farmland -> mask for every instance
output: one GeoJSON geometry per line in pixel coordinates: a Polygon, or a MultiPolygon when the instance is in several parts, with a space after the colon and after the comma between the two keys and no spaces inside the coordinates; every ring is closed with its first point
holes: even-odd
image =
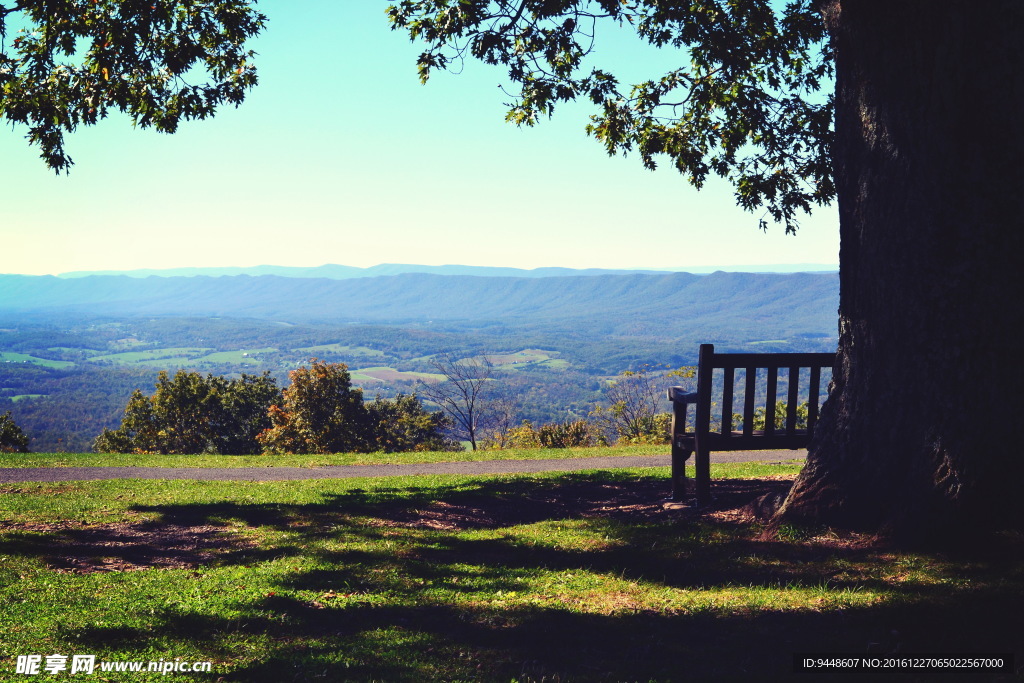
{"type": "Polygon", "coordinates": [[[351,371],[351,379],[356,383],[403,381],[413,382],[418,381],[442,381],[446,378],[442,374],[421,372],[403,372],[390,367],[369,367],[351,371]]]}
{"type": "Polygon", "coordinates": [[[62,369],[72,367],[74,363],[66,361],[42,358],[27,354],[12,352],[4,352],[0,351],[0,363],[10,364],[13,363],[28,363],[45,367],[62,369]]]}

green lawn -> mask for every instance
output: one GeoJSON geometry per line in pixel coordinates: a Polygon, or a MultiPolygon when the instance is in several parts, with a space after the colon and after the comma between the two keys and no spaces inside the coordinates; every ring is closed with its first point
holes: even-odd
{"type": "MultiPolygon", "coordinates": [[[[763,540],[757,527],[730,511],[760,493],[784,486],[795,467],[775,465],[715,466],[717,512],[665,511],[658,502],[666,493],[666,468],[500,477],[423,476],[407,478],[260,483],[236,482],[130,481],[3,484],[0,507],[0,680],[30,680],[14,673],[17,655],[92,654],[100,661],[211,661],[211,674],[98,674],[94,680],[267,682],[302,681],[767,681],[790,679],[795,652],[1020,652],[1024,571],[1019,538],[1002,538],[979,554],[947,555],[873,547],[866,539],[824,532],[791,534],[783,541],[763,540]]],[[[845,674],[802,676],[800,680],[888,680],[845,674]]],[[[901,675],[898,681],[935,680],[928,676],[901,675]]],[[[950,680],[997,680],[968,674],[950,680]]]]}

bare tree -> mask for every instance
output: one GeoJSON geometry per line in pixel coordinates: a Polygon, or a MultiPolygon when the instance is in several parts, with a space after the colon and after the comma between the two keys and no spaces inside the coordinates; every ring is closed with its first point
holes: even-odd
{"type": "Polygon", "coordinates": [[[510,433],[518,424],[520,413],[520,403],[507,389],[499,390],[492,396],[488,386],[488,395],[483,407],[481,420],[483,424],[485,447],[491,447],[502,449],[508,447],[510,433]]]}
{"type": "Polygon", "coordinates": [[[457,359],[450,352],[435,356],[431,363],[438,373],[444,375],[444,380],[433,382],[421,382],[417,392],[439,406],[451,419],[457,434],[469,441],[473,450],[477,450],[477,440],[484,430],[487,400],[492,391],[493,365],[485,356],[457,359]]]}
{"type": "Polygon", "coordinates": [[[605,393],[608,404],[599,406],[589,414],[593,420],[605,433],[609,439],[622,438],[630,442],[660,442],[667,437],[667,421],[659,422],[658,416],[664,400],[665,389],[669,381],[692,378],[694,374],[693,367],[667,371],[645,365],[634,371],[624,371],[606,387],[605,393]]]}

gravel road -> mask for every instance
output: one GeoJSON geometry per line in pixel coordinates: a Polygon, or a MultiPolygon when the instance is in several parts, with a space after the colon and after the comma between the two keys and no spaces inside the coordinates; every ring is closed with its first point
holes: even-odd
{"type": "MultiPolygon", "coordinates": [[[[107,467],[11,468],[0,468],[0,482],[43,482],[122,479],[163,479],[265,481],[448,474],[461,475],[482,475],[666,466],[671,463],[668,455],[653,456],[599,457],[571,459],[519,460],[500,460],[413,464],[340,466],[302,468],[298,467],[224,468],[107,467]]],[[[806,450],[771,450],[712,453],[711,462],[740,462],[759,461],[778,462],[805,458],[806,450]]]]}

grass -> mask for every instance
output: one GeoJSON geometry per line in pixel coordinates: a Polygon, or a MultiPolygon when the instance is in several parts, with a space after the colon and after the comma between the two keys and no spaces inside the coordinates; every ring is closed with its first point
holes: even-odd
{"type": "MultiPolygon", "coordinates": [[[[1024,576],[1018,538],[973,557],[888,550],[829,534],[788,541],[762,541],[756,527],[724,512],[664,511],[657,502],[666,492],[665,468],[511,477],[431,477],[262,483],[124,481],[5,484],[0,499],[0,630],[0,680],[26,680],[12,672],[17,654],[92,654],[105,661],[159,660],[212,661],[214,675],[106,674],[106,680],[345,681],[634,681],[779,680],[789,678],[794,652],[1007,652],[1020,648],[1024,576]]],[[[751,465],[715,467],[722,506],[734,506],[778,482],[750,477],[783,477],[792,467],[751,465]]],[[[903,674],[897,681],[932,680],[903,674]]],[[[861,680],[844,672],[835,680],[861,680]]]]}
{"type": "Polygon", "coordinates": [[[29,363],[45,367],[59,369],[64,369],[75,366],[74,362],[48,359],[41,358],[26,354],[14,352],[0,352],[0,363],[29,363]]]}
{"type": "Polygon", "coordinates": [[[313,455],[148,455],[76,453],[0,453],[0,467],[77,467],[100,466],[199,467],[315,467],[335,465],[365,465],[494,460],[518,460],[663,455],[667,453],[669,447],[662,445],[554,449],[521,449],[451,452],[428,452],[313,455]]]}

